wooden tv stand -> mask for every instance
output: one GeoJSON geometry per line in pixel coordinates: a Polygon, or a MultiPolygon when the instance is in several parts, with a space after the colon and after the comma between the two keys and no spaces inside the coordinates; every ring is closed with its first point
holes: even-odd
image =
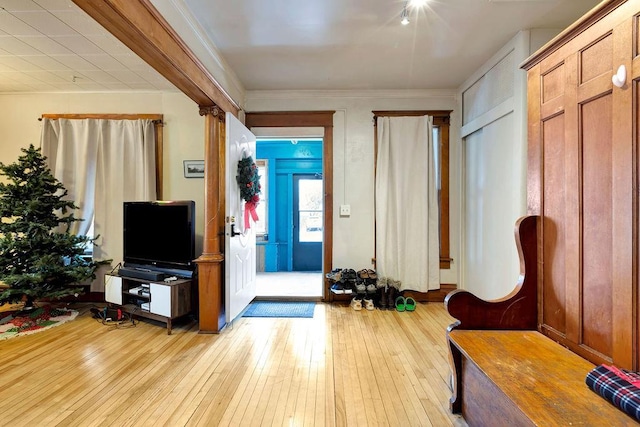
{"type": "Polygon", "coordinates": [[[162,281],[151,281],[135,278],[130,278],[113,275],[105,275],[105,298],[106,302],[116,305],[126,313],[166,323],[167,327],[167,334],[171,335],[172,321],[191,312],[191,297],[192,279],[180,279],[168,282],[162,281]]]}

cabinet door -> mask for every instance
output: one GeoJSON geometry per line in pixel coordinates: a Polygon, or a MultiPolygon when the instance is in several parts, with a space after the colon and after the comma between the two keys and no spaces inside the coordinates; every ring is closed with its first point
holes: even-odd
{"type": "MultiPolygon", "coordinates": [[[[633,183],[638,186],[638,170],[640,167],[640,149],[638,146],[640,139],[640,110],[638,101],[640,96],[640,16],[634,15],[632,22],[629,26],[632,30],[633,38],[631,42],[633,47],[633,53],[631,61],[631,81],[626,83],[632,93],[629,102],[628,108],[632,110],[634,150],[636,154],[635,163],[635,170],[631,171],[637,173],[633,183]]],[[[640,267],[640,251],[634,246],[635,256],[629,264],[636,273],[634,287],[636,295],[634,303],[636,320],[635,327],[635,354],[633,370],[640,370],[640,352],[637,345],[640,339],[640,316],[638,316],[638,304],[637,293],[639,288],[638,283],[639,278],[637,272],[640,267]]],[[[634,234],[635,228],[635,242],[638,246],[638,225],[640,221],[638,209],[639,203],[637,186],[633,192],[635,197],[633,204],[636,209],[632,222],[627,224],[622,225],[628,234],[634,234]]],[[[631,292],[625,292],[624,297],[628,297],[633,294],[631,292]]],[[[631,251],[627,256],[633,256],[631,251]]]]}
{"type": "Polygon", "coordinates": [[[122,278],[118,276],[105,275],[105,301],[108,302],[119,305],[122,305],[123,301],[122,292],[122,278]]]}
{"type": "Polygon", "coordinates": [[[633,314],[633,243],[634,193],[633,189],[635,140],[632,135],[632,87],[628,78],[634,75],[632,60],[632,19],[611,14],[544,60],[529,75],[530,148],[529,172],[535,179],[529,182],[530,209],[542,215],[542,299],[540,322],[543,332],[595,363],[611,362],[626,368],[632,368],[633,314]],[[612,79],[621,64],[627,69],[627,83],[622,87],[613,86],[612,79]]]}
{"type": "Polygon", "coordinates": [[[149,311],[152,313],[168,317],[172,317],[171,308],[171,286],[152,283],[150,285],[150,292],[151,298],[149,311]]]}

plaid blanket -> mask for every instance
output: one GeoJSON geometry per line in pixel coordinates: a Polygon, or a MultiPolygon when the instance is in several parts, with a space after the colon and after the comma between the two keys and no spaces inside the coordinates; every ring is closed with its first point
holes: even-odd
{"type": "Polygon", "coordinates": [[[605,365],[600,365],[588,373],[586,379],[586,383],[589,388],[609,401],[624,412],[640,421],[640,374],[625,370],[605,365]]]}

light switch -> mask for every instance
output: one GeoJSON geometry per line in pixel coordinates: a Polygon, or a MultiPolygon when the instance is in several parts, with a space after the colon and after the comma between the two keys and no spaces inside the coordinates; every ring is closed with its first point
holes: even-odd
{"type": "Polygon", "coordinates": [[[340,208],[340,216],[346,216],[346,217],[350,216],[350,205],[341,205],[340,208]]]}

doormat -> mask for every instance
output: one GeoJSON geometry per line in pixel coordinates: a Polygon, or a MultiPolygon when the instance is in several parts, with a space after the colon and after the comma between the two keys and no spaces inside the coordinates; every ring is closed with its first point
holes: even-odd
{"type": "Polygon", "coordinates": [[[49,328],[60,325],[77,317],[79,311],[52,307],[49,305],[35,308],[31,312],[27,313],[21,311],[0,313],[0,340],[31,334],[37,332],[43,331],[49,328]]]}
{"type": "Polygon", "coordinates": [[[244,313],[242,317],[262,317],[285,318],[312,318],[314,314],[315,304],[314,302],[289,302],[267,301],[257,301],[251,303],[244,313]]]}

